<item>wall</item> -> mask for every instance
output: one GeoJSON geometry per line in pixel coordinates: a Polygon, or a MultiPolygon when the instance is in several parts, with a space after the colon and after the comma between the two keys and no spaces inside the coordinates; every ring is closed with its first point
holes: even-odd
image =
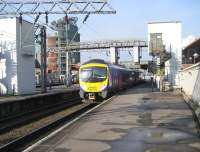
{"type": "MultiPolygon", "coordinates": [[[[57,35],[58,40],[57,41],[58,47],[62,47],[63,45],[65,48],[66,43],[71,42],[80,42],[80,35],[78,32],[79,29],[78,28],[77,24],[78,18],[74,17],[70,18],[68,18],[68,25],[67,23],[65,19],[66,18],[62,18],[56,21],[56,28],[58,32],[57,35]]],[[[80,62],[80,53],[78,52],[74,52],[68,53],[69,59],[66,54],[67,53],[62,53],[62,51],[60,51],[58,55],[58,60],[60,72],[61,77],[66,77],[64,76],[69,75],[69,70],[67,69],[71,69],[71,66],[67,67],[65,66],[67,65],[66,63],[68,59],[71,64],[79,64],[80,62]]]]}
{"type": "Polygon", "coordinates": [[[57,37],[55,36],[51,36],[47,38],[47,47],[49,48],[48,52],[49,50],[47,57],[47,71],[51,71],[51,73],[54,73],[56,75],[60,74],[59,73],[58,56],[58,50],[56,50],[57,44],[57,39],[56,41],[57,37]]]}
{"type": "Polygon", "coordinates": [[[2,75],[1,79],[0,77],[0,81],[1,93],[3,94],[7,93],[12,94],[13,92],[14,87],[15,89],[16,93],[18,89],[17,86],[17,78],[16,80],[17,74],[17,62],[16,43],[16,24],[15,19],[1,19],[0,22],[0,33],[1,53],[2,55],[1,62],[3,66],[0,71],[0,75],[2,75]]]}
{"type": "Polygon", "coordinates": [[[182,59],[181,40],[181,22],[157,22],[153,23],[149,23],[148,26],[148,41],[150,44],[150,34],[153,33],[162,33],[162,40],[165,47],[165,49],[167,52],[171,52],[172,58],[168,61],[165,64],[165,74],[168,75],[168,80],[171,84],[173,86],[179,86],[179,82],[178,72],[181,68],[182,59]]]}
{"type": "Polygon", "coordinates": [[[77,98],[78,101],[79,99],[79,92],[78,88],[77,89],[67,91],[63,90],[64,91],[54,93],[40,94],[28,96],[23,97],[9,98],[5,100],[5,98],[1,99],[0,100],[0,119],[4,119],[5,118],[14,116],[26,113],[27,112],[32,111],[39,108],[43,108],[54,105],[60,103],[60,104],[64,102],[70,102],[73,100],[71,99],[77,98]]]}
{"type": "Polygon", "coordinates": [[[6,77],[6,59],[4,58],[0,58],[0,95],[5,94],[6,94],[7,90],[4,84],[3,85],[3,81],[6,77]]]}
{"type": "Polygon", "coordinates": [[[18,66],[17,64],[18,88],[18,94],[29,94],[34,93],[35,89],[35,54],[34,35],[34,31],[33,24],[28,22],[24,20],[23,21],[20,28],[20,24],[18,19],[16,19],[16,23],[17,27],[16,32],[17,40],[16,38],[17,46],[17,60],[18,66]],[[21,47],[20,45],[21,43],[21,47]]]}
{"type": "MultiPolygon", "coordinates": [[[[5,61],[5,74],[4,78],[0,79],[0,82],[3,87],[1,88],[7,88],[2,91],[11,94],[29,94],[34,93],[35,89],[35,59],[34,38],[34,34],[33,25],[30,23],[23,20],[21,25],[18,18],[7,18],[5,19],[0,19],[0,31],[1,35],[0,37],[0,41],[3,45],[2,50],[5,61]]],[[[0,70],[0,76],[2,72],[0,70]]]]}
{"type": "Polygon", "coordinates": [[[110,50],[110,58],[111,58],[110,62],[114,64],[118,64],[119,60],[118,56],[118,52],[117,48],[113,47],[111,47],[110,50]]]}
{"type": "Polygon", "coordinates": [[[200,63],[196,64],[181,71],[180,70],[179,76],[180,74],[180,85],[184,92],[194,101],[200,104],[200,82],[199,84],[200,80],[200,63]]]}

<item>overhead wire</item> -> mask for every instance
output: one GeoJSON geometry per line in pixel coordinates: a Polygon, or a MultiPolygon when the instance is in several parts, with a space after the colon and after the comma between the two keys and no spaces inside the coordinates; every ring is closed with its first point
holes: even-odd
{"type": "MultiPolygon", "coordinates": [[[[48,28],[48,30],[56,32],[54,31],[56,30],[52,29],[53,28],[46,23],[43,23],[43,22],[39,20],[39,17],[43,14],[37,14],[36,17],[31,16],[33,15],[26,15],[28,14],[24,15],[31,18],[35,21],[34,22],[31,28],[26,34],[24,37],[24,40],[26,40],[28,36],[29,36],[32,29],[34,29],[34,28],[36,24],[36,23],[40,23],[37,25],[42,26],[44,26],[48,28]]],[[[17,11],[18,9],[18,8],[12,5],[8,4],[6,4],[10,6],[10,7],[13,11],[17,11]]],[[[7,2],[4,0],[0,0],[5,3],[7,2]]],[[[25,46],[23,45],[23,47],[27,47],[25,46]]]]}
{"type": "MultiPolygon", "coordinates": [[[[36,17],[36,18],[31,15],[25,15],[35,20],[37,19],[37,21],[41,26],[45,26],[49,29],[48,30],[56,32],[54,31],[56,30],[52,29],[52,27],[47,24],[42,22],[42,21],[39,20],[39,16],[42,14],[38,14],[36,17]]],[[[94,29],[87,24],[86,25],[86,20],[87,20],[90,14],[87,14],[83,22],[83,24],[85,24],[88,28],[89,29],[95,33],[97,35],[99,36],[97,37],[102,37],[99,33],[99,32],[94,29]]],[[[8,4],[6,5],[9,5],[14,11],[18,10],[18,8],[12,5],[8,4]]],[[[74,41],[75,38],[78,33],[77,31],[74,36],[70,42],[69,43],[69,44],[74,41]]],[[[66,11],[64,9],[59,3],[58,7],[64,12],[66,11]]],[[[34,28],[36,23],[35,21],[32,27],[33,28],[34,28]]],[[[5,3],[7,2],[4,0],[0,0],[5,3]]],[[[27,35],[31,34],[29,33],[31,32],[27,32],[27,35]]],[[[77,8],[80,12],[80,9],[78,7],[77,8]]],[[[53,2],[52,0],[50,1],[53,2]]],[[[82,28],[82,25],[81,26],[82,28]]]]}
{"type": "MultiPolygon", "coordinates": [[[[39,16],[39,14],[38,13],[35,19],[34,17],[30,15],[25,15],[35,20],[37,19],[37,21],[41,23],[43,25],[45,24],[38,20],[39,18],[38,14],[39,16]]],[[[13,11],[17,11],[18,9],[18,8],[10,4],[6,4],[10,6],[10,7],[13,11]]],[[[4,0],[0,0],[5,3],[7,2],[4,0]]],[[[34,25],[37,23],[33,24],[32,28],[34,28],[34,25]]],[[[17,13],[16,16],[18,16],[17,13]]],[[[23,15],[22,13],[21,15],[23,15]]]]}
{"type": "Polygon", "coordinates": [[[87,27],[89,29],[97,35],[97,37],[105,38],[97,31],[97,30],[90,26],[86,23],[85,24],[87,27]]]}
{"type": "MultiPolygon", "coordinates": [[[[44,26],[48,28],[48,30],[55,32],[57,30],[55,30],[50,26],[46,23],[43,23],[43,22],[39,20],[39,18],[41,14],[37,14],[37,15],[38,16],[34,17],[31,15],[25,15],[27,16],[33,19],[34,19],[34,23],[32,27],[32,30],[35,26],[37,21],[38,22],[40,26],[44,26]]],[[[82,25],[80,25],[79,30],[83,27],[83,25],[87,26],[87,28],[94,32],[97,36],[98,34],[98,37],[102,37],[101,33],[100,35],[99,32],[87,24],[86,21],[88,18],[90,14],[87,14],[82,23],[82,25]]],[[[68,43],[67,45],[71,44],[74,40],[76,37],[78,33],[78,32],[77,30],[73,37],[68,43]]],[[[15,12],[18,8],[12,5],[10,5],[10,6],[15,12]]],[[[24,37],[26,37],[30,34],[31,30],[28,31],[30,32],[27,32],[26,36],[24,37]]],[[[61,11],[64,11],[63,6],[62,8],[59,4],[59,8],[63,10],[61,11]]],[[[1,1],[6,3],[6,1],[5,0],[1,0],[1,1]]],[[[50,1],[54,2],[52,0],[50,1]]],[[[77,9],[79,9],[78,7],[77,9]]]]}

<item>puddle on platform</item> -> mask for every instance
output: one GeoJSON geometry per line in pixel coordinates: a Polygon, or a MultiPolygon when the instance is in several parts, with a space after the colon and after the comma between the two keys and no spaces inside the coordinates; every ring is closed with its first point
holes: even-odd
{"type": "Polygon", "coordinates": [[[142,100],[150,100],[152,98],[143,97],[142,100]]]}
{"type": "Polygon", "coordinates": [[[58,152],[67,152],[72,151],[70,149],[62,148],[58,148],[53,151],[58,152]]]}
{"type": "Polygon", "coordinates": [[[198,142],[200,142],[198,138],[190,138],[186,139],[181,139],[176,142],[176,143],[181,144],[186,144],[195,143],[199,143],[199,147],[200,145],[200,143],[198,142]]]}
{"type": "Polygon", "coordinates": [[[152,113],[150,112],[143,112],[145,113],[141,113],[139,116],[139,119],[136,121],[144,126],[149,126],[153,124],[152,115],[152,113]]]}
{"type": "Polygon", "coordinates": [[[197,152],[199,151],[189,145],[192,143],[198,143],[199,139],[195,136],[192,135],[185,132],[170,129],[162,128],[155,128],[141,127],[137,128],[132,128],[125,130],[116,129],[118,130],[111,130],[119,132],[123,131],[125,134],[122,138],[112,141],[104,141],[108,144],[112,147],[112,148],[104,152],[120,152],[125,151],[130,152],[134,150],[134,151],[139,152],[177,152],[184,151],[184,149],[188,152],[197,152]]]}
{"type": "Polygon", "coordinates": [[[163,138],[164,134],[163,132],[154,132],[150,134],[150,137],[155,138],[163,138]]]}

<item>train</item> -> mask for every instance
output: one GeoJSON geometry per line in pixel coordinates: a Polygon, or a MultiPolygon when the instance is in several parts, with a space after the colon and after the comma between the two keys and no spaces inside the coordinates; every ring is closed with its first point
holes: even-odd
{"type": "Polygon", "coordinates": [[[132,69],[128,69],[122,66],[109,63],[103,60],[99,59],[94,59],[86,62],[81,65],[79,71],[79,78],[80,90],[79,94],[82,99],[91,100],[97,100],[106,99],[110,94],[126,88],[131,86],[140,80],[138,71],[132,69]]]}

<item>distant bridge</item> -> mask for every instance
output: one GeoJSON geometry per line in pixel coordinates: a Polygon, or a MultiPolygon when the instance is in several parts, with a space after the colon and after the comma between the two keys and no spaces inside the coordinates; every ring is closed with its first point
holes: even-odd
{"type": "MultiPolygon", "coordinates": [[[[65,52],[69,52],[85,50],[96,50],[109,49],[110,51],[111,63],[113,63],[118,64],[119,56],[119,49],[124,48],[128,48],[133,49],[134,54],[136,61],[134,62],[140,62],[140,58],[141,48],[146,47],[148,47],[147,42],[143,40],[108,40],[106,41],[97,41],[79,42],[70,42],[69,44],[65,43],[62,44],[62,47],[56,48],[58,47],[54,48],[65,52]]],[[[55,49],[50,46],[49,47],[50,50],[54,50],[55,49]]]]}
{"type": "Polygon", "coordinates": [[[148,46],[146,41],[140,40],[112,40],[108,41],[97,41],[81,42],[77,42],[71,43],[65,46],[67,47],[61,49],[64,49],[66,51],[70,51],[87,50],[98,49],[102,49],[117,48],[115,49],[121,48],[125,48],[142,47],[146,47],[148,46]]]}

